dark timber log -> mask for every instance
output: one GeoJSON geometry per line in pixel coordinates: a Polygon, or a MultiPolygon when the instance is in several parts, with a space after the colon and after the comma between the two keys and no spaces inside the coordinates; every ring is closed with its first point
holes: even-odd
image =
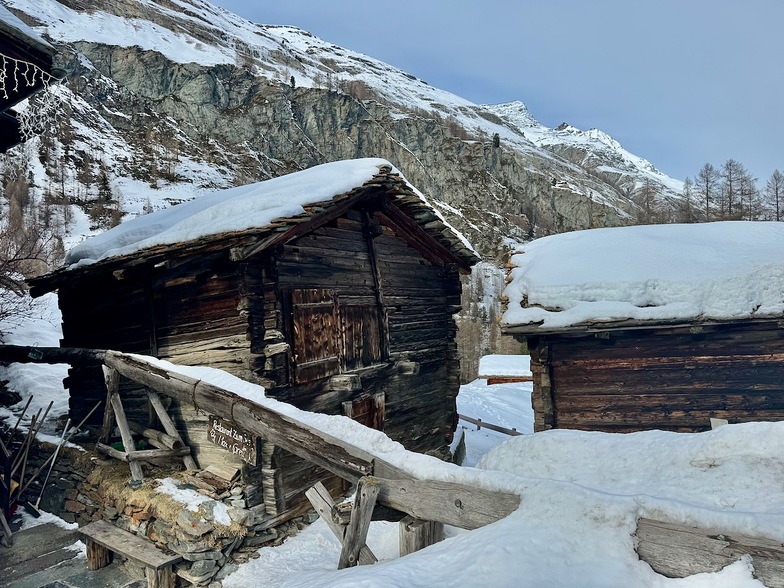
{"type": "Polygon", "coordinates": [[[755,577],[762,581],[768,588],[784,588],[784,545],[780,542],[762,538],[724,533],[714,530],[694,527],[647,519],[639,519],[636,535],[638,542],[637,551],[640,559],[648,563],[657,572],[665,576],[680,578],[699,573],[716,572],[739,559],[743,555],[751,555],[755,577]]]}
{"type": "MultiPolygon", "coordinates": [[[[105,361],[124,376],[190,405],[200,410],[232,421],[251,432],[261,435],[265,440],[313,462],[338,475],[353,482],[374,470],[374,457],[366,452],[352,448],[338,439],[300,426],[291,418],[200,380],[158,368],[150,364],[120,353],[108,352],[105,361]]],[[[381,468],[404,474],[392,465],[386,464],[381,468]]]]}
{"type": "Polygon", "coordinates": [[[6,345],[0,345],[0,362],[7,363],[42,363],[51,364],[66,363],[75,366],[82,366],[99,365],[103,363],[106,351],[102,350],[75,348],[41,347],[6,345]]]}

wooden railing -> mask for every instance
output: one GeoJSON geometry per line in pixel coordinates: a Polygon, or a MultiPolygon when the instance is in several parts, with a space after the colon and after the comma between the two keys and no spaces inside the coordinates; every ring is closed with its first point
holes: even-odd
{"type": "Polygon", "coordinates": [[[409,473],[363,449],[300,421],[271,407],[258,404],[223,388],[169,369],[162,368],[144,358],[115,351],[7,346],[0,346],[0,362],[68,363],[80,365],[103,364],[107,369],[107,379],[113,377],[112,372],[200,410],[233,422],[242,428],[353,483],[372,475],[379,483],[378,503],[419,518],[438,522],[466,529],[473,529],[499,520],[518,508],[521,499],[517,494],[488,490],[460,483],[417,479],[409,473]]]}
{"type": "Polygon", "coordinates": [[[510,429],[481,420],[483,419],[478,419],[464,415],[458,414],[459,419],[466,421],[477,426],[477,430],[481,430],[482,427],[499,432],[512,436],[518,436],[523,434],[514,428],[510,429]]]}

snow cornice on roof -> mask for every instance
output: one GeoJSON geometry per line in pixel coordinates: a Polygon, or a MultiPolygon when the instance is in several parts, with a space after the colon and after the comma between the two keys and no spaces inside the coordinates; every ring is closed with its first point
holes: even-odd
{"type": "Polygon", "coordinates": [[[638,226],[578,231],[545,237],[524,245],[512,256],[509,283],[504,292],[505,308],[501,323],[503,332],[529,335],[645,328],[696,328],[732,322],[777,320],[784,317],[784,223],[725,221],[712,223],[638,226]]]}
{"type": "MultiPolygon", "coordinates": [[[[241,261],[292,239],[339,216],[354,205],[386,196],[390,203],[389,212],[430,239],[435,255],[446,262],[455,264],[461,272],[468,273],[479,257],[470,245],[424,198],[389,162],[379,159],[365,159],[330,163],[256,184],[213,193],[174,207],[139,217],[86,241],[68,252],[64,267],[42,276],[28,280],[33,297],[58,289],[61,283],[75,276],[136,266],[145,263],[161,263],[170,257],[228,249],[233,260],[241,261]],[[244,219],[263,218],[265,212],[273,211],[264,222],[231,228],[231,220],[220,229],[206,232],[191,219],[202,217],[199,222],[208,225],[213,217],[206,214],[213,209],[215,215],[231,216],[231,206],[238,207],[244,219]],[[310,198],[303,191],[314,185],[320,175],[326,183],[338,177],[339,192],[333,195],[310,198]],[[270,204],[266,187],[279,180],[285,180],[286,187],[274,192],[275,203],[270,204]],[[345,175],[360,177],[367,176],[347,190],[345,175]],[[221,194],[229,195],[242,189],[248,194],[240,194],[240,198],[221,200],[221,194]],[[211,206],[204,206],[199,201],[203,198],[215,199],[211,206]],[[292,214],[274,215],[276,210],[296,211],[292,214]],[[299,199],[281,206],[281,200],[299,199]],[[194,209],[192,216],[187,213],[189,205],[194,209]],[[90,244],[99,240],[97,248],[90,244]],[[254,210],[254,197],[258,207],[254,210]]],[[[330,193],[330,186],[322,186],[321,194],[330,193]]]]}

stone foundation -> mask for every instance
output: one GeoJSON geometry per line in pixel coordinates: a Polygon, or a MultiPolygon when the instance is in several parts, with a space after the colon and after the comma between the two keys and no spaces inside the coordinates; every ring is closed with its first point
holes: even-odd
{"type": "MultiPolygon", "coordinates": [[[[225,485],[212,489],[204,480],[170,468],[143,465],[145,480],[139,488],[131,488],[129,466],[123,462],[96,457],[95,453],[65,447],[58,457],[40,503],[40,508],[82,526],[94,520],[107,520],[119,527],[146,538],[165,548],[182,555],[184,559],[176,568],[179,585],[219,587],[221,579],[236,569],[238,565],[258,556],[258,548],[277,545],[316,519],[315,513],[309,512],[287,521],[269,517],[262,504],[251,508],[242,508],[247,503],[241,483],[225,481],[225,485]],[[170,485],[198,500],[199,504],[196,510],[167,493],[156,490],[162,478],[171,479],[170,485]]],[[[54,450],[46,445],[32,452],[28,467],[34,471],[54,450]]],[[[36,503],[41,483],[35,483],[24,497],[31,503],[36,503]]],[[[45,470],[38,480],[43,481],[45,470]]]]}

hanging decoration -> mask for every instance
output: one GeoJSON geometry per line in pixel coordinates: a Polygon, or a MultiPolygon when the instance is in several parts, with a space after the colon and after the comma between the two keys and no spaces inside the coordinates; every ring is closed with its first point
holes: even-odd
{"type": "Polygon", "coordinates": [[[20,109],[17,115],[20,125],[20,132],[23,139],[27,140],[44,128],[46,124],[56,122],[62,110],[60,106],[61,100],[53,90],[54,86],[61,81],[35,64],[27,61],[14,58],[0,53],[0,97],[5,100],[10,100],[10,93],[20,92],[25,88],[31,88],[40,87],[40,91],[29,97],[27,106],[20,109]]]}

